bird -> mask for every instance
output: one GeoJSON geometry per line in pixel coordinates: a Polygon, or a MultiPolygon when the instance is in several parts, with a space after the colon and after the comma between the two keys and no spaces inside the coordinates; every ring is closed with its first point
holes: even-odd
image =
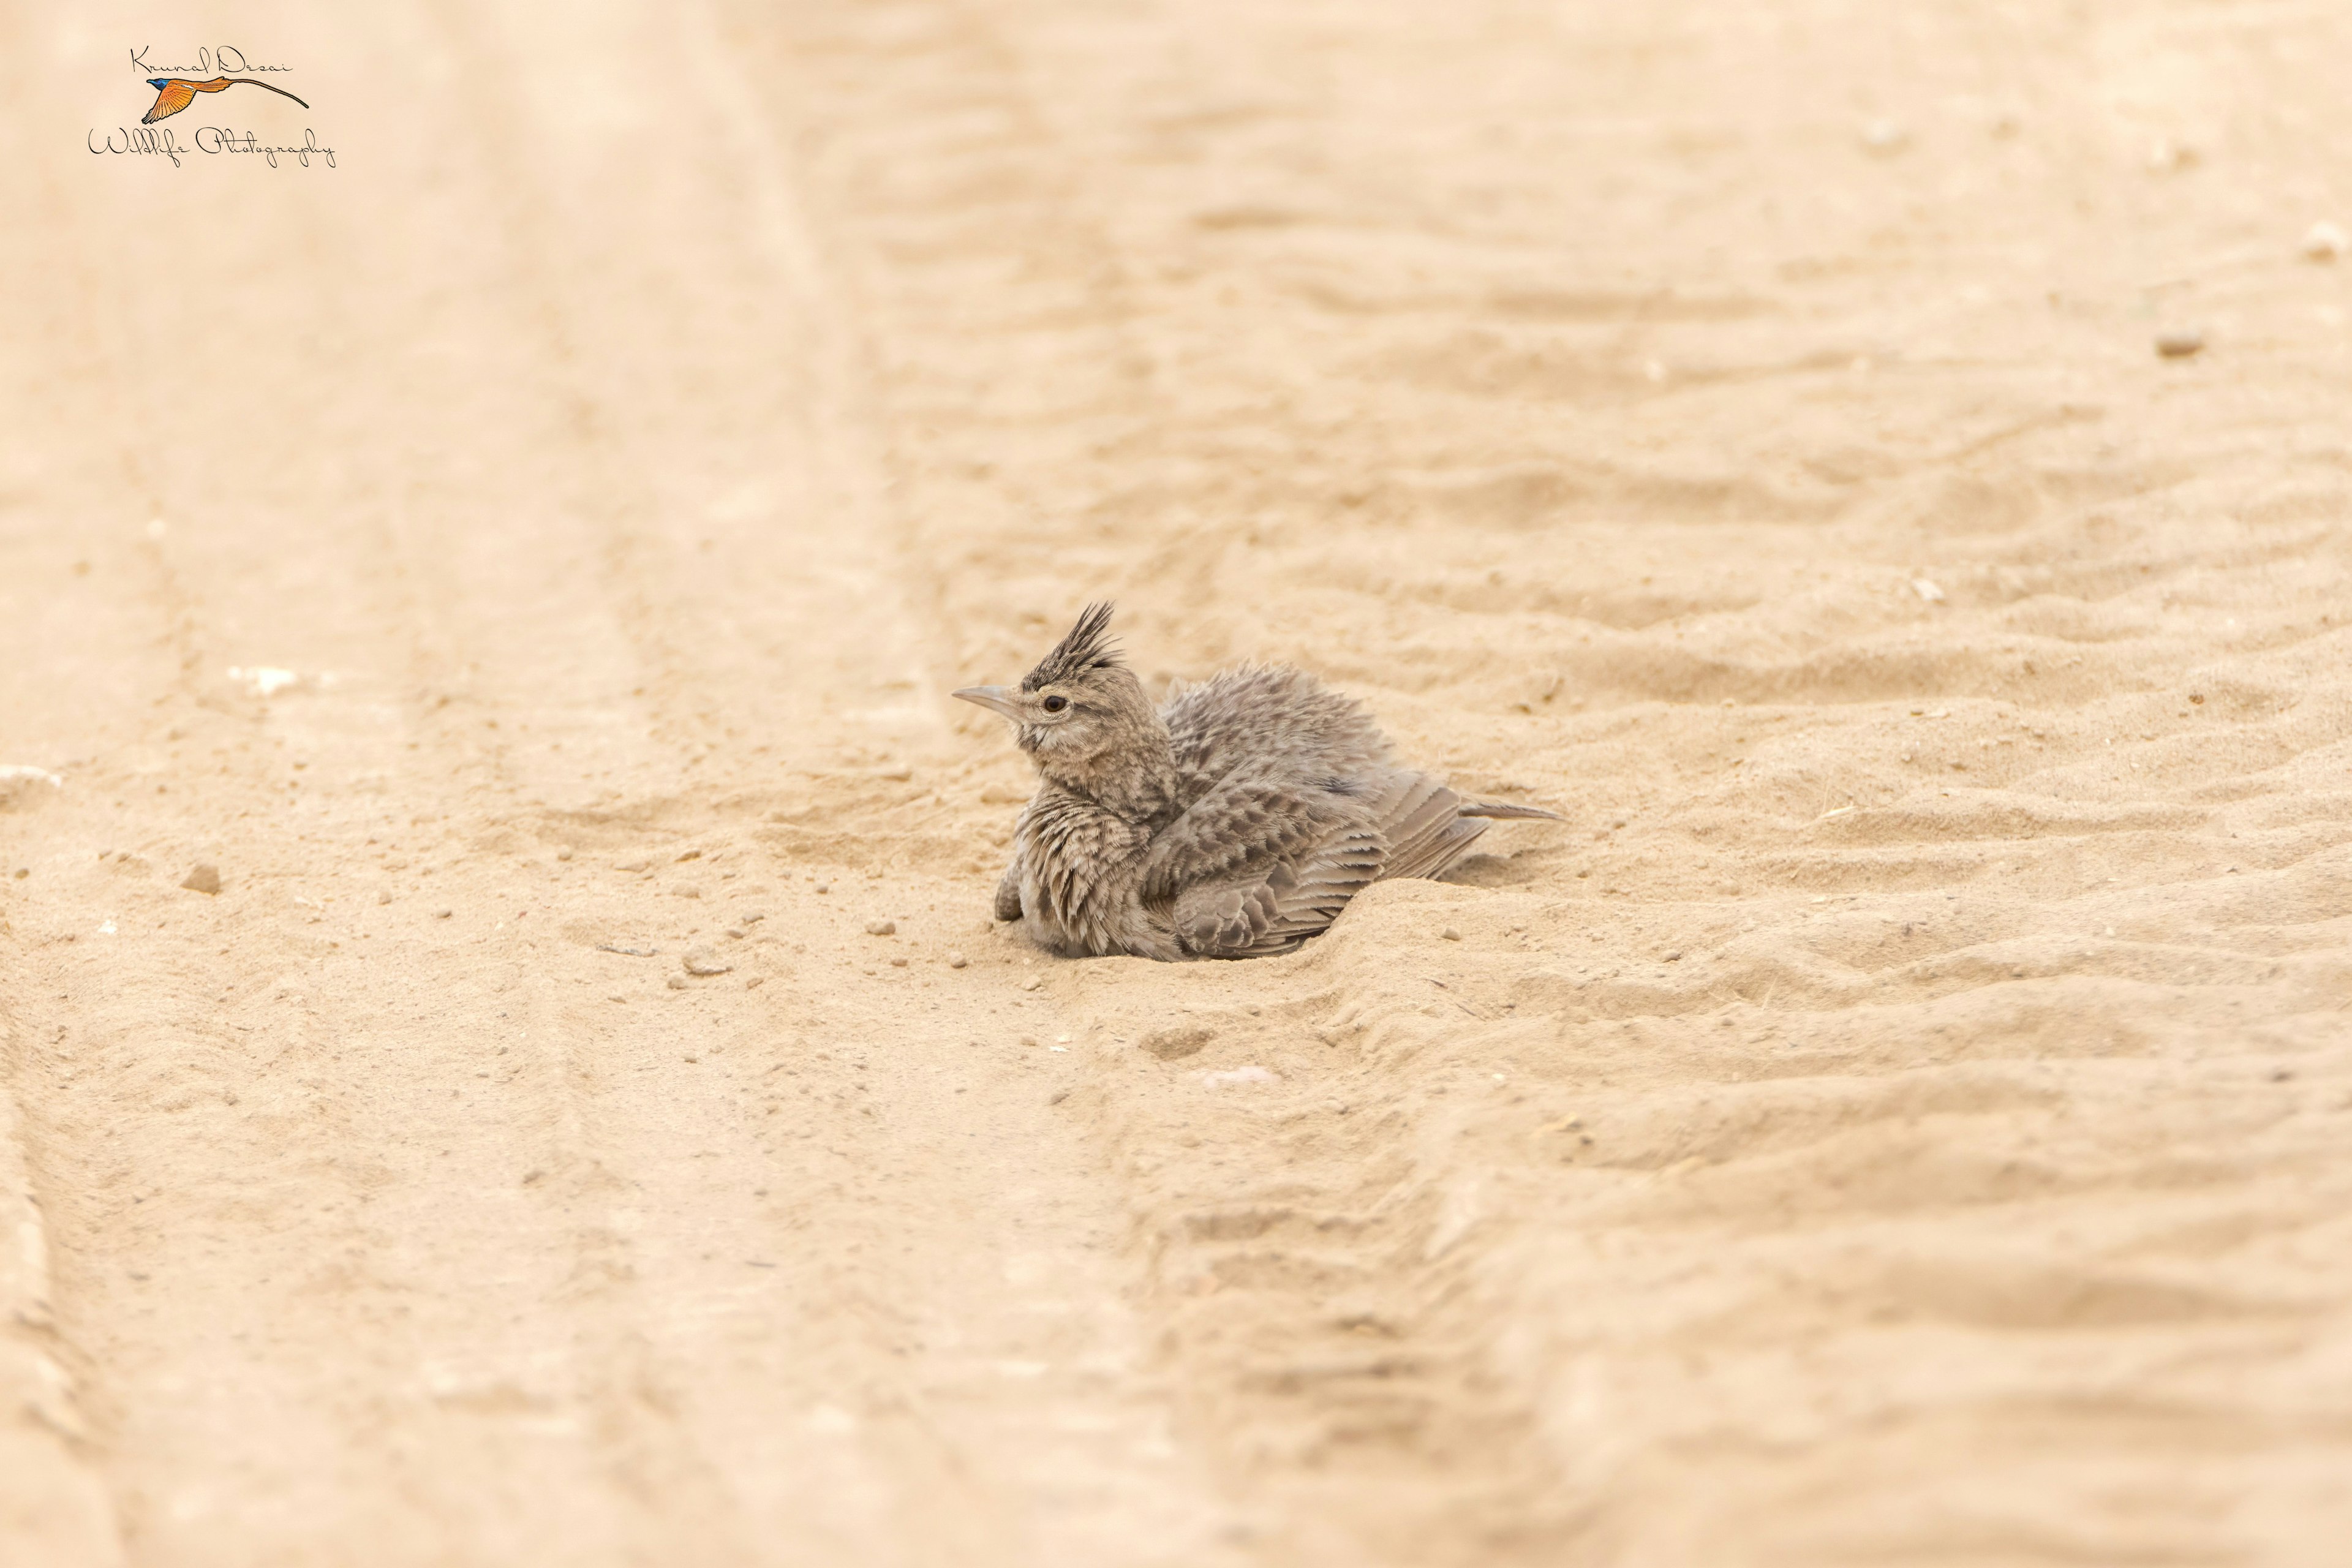
{"type": "Polygon", "coordinates": [[[157,89],[159,97],[142,120],[142,124],[150,124],[180,112],[192,103],[196,93],[218,93],[236,84],[257,85],[288,97],[307,110],[310,106],[293,93],[257,79],[224,77],[203,81],[174,78],[149,79],[148,85],[157,89]]]}
{"type": "Polygon", "coordinates": [[[1038,788],[1015,822],[1013,856],[997,886],[992,912],[1050,952],[1071,957],[1131,955],[1164,961],[1248,958],[1290,952],[1327,929],[1355,895],[1380,879],[1439,877],[1458,860],[1495,818],[1560,819],[1541,807],[1466,799],[1438,778],[1402,763],[1364,707],[1292,666],[1250,664],[1175,689],[1156,708],[1110,638],[1111,604],[1095,602],[1018,685],[958,689],[951,696],[1006,717],[1039,775],[1038,788]]]}

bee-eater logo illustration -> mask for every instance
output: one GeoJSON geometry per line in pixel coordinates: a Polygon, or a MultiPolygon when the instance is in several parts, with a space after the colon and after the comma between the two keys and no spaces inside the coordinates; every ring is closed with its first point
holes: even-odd
{"type": "Polygon", "coordinates": [[[148,85],[158,89],[158,97],[140,123],[149,125],[175,114],[189,107],[197,93],[218,93],[236,84],[256,85],[289,98],[307,110],[310,106],[297,96],[257,79],[224,76],[203,81],[176,78],[149,79],[148,85]]]}

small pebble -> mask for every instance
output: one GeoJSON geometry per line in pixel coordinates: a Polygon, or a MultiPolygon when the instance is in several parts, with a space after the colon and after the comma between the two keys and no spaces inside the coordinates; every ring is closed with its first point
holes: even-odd
{"type": "Polygon", "coordinates": [[[379,889],[376,896],[376,902],[380,905],[387,905],[393,901],[393,895],[389,889],[379,889]]]}
{"type": "Polygon", "coordinates": [[[688,983],[685,977],[674,974],[667,977],[666,983],[668,988],[675,990],[683,990],[688,988],[688,983]]]}
{"type": "Polygon", "coordinates": [[[1940,585],[1931,580],[1921,578],[1911,581],[1911,588],[1922,601],[1932,604],[1945,602],[1947,595],[1940,585]]]}
{"type": "Polygon", "coordinates": [[[435,919],[448,919],[452,917],[454,912],[453,909],[444,908],[435,911],[435,919]]]}
{"type": "Polygon", "coordinates": [[[183,889],[208,895],[216,895],[221,891],[222,882],[217,868],[210,864],[197,864],[181,885],[183,889]]]}
{"type": "Polygon", "coordinates": [[[890,959],[890,965],[895,968],[904,968],[908,966],[908,961],[904,955],[890,959]]]}
{"type": "Polygon", "coordinates": [[[754,975],[746,980],[746,989],[757,988],[763,984],[764,976],[754,975]]]}
{"type": "Polygon", "coordinates": [[[1021,988],[1025,992],[1034,992],[1039,989],[1043,984],[1040,976],[1032,975],[1024,982],[1021,988]]]}
{"type": "Polygon", "coordinates": [[[1458,942],[1462,940],[1462,936],[1459,931],[1453,927],[1449,926],[1441,930],[1439,934],[1442,940],[1458,942]]]}
{"type": "Polygon", "coordinates": [[[1034,1047],[1038,1042],[1034,1036],[1021,1036],[1018,1043],[1024,1047],[1034,1047]]]}
{"type": "Polygon", "coordinates": [[[897,928],[894,921],[884,919],[868,921],[865,928],[867,934],[878,936],[887,936],[896,934],[897,928]]]}
{"type": "Polygon", "coordinates": [[[649,868],[649,861],[641,858],[617,865],[616,869],[625,873],[641,873],[649,868]]]}
{"type": "Polygon", "coordinates": [[[814,885],[814,891],[817,894],[822,895],[829,893],[829,882],[820,881],[814,885]]]}
{"type": "Polygon", "coordinates": [[[735,940],[742,940],[748,933],[747,928],[741,925],[735,925],[726,928],[725,934],[730,938],[735,940]]]}
{"type": "Polygon", "coordinates": [[[959,951],[950,951],[947,956],[947,964],[952,969],[961,969],[967,965],[968,961],[965,955],[959,951]]]}
{"type": "Polygon", "coordinates": [[[732,963],[709,948],[696,948],[688,951],[683,956],[682,965],[688,973],[698,976],[709,976],[730,973],[733,967],[732,963]]]}
{"type": "Polygon", "coordinates": [[[1047,1099],[1047,1105],[1057,1105],[1066,1099],[1069,1093],[1067,1089],[1055,1090],[1047,1099]]]}
{"type": "Polygon", "coordinates": [[[2331,222],[2321,221],[2313,225],[2303,239],[2301,252],[2305,258],[2317,263],[2333,263],[2352,250],[2352,237],[2340,226],[2331,222]]]}
{"type": "Polygon", "coordinates": [[[561,846],[555,852],[555,859],[561,862],[568,862],[573,858],[574,852],[571,846],[561,846]]]}
{"type": "Polygon", "coordinates": [[[2155,340],[2156,352],[2163,358],[2184,358],[2197,354],[2206,346],[2203,332],[2191,329],[2176,329],[2158,333],[2155,340]]]}

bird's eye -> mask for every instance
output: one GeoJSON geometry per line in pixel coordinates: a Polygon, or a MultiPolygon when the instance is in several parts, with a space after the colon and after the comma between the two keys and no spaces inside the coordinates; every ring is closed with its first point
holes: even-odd
{"type": "Polygon", "coordinates": [[[1068,702],[1066,699],[1057,694],[1045,699],[1042,706],[1047,713],[1059,713],[1067,708],[1068,702]]]}

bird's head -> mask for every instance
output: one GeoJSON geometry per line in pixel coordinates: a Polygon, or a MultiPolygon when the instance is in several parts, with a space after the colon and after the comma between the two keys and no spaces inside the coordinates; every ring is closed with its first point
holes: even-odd
{"type": "Polygon", "coordinates": [[[150,87],[160,90],[170,85],[170,79],[149,79],[147,83],[150,87]]]}
{"type": "Polygon", "coordinates": [[[1139,682],[1109,643],[1110,604],[1090,604],[1068,634],[1014,687],[976,687],[957,690],[952,695],[1001,714],[1016,725],[1016,742],[1049,781],[1099,799],[1143,767],[1156,773],[1168,762],[1168,733],[1139,682]]]}

